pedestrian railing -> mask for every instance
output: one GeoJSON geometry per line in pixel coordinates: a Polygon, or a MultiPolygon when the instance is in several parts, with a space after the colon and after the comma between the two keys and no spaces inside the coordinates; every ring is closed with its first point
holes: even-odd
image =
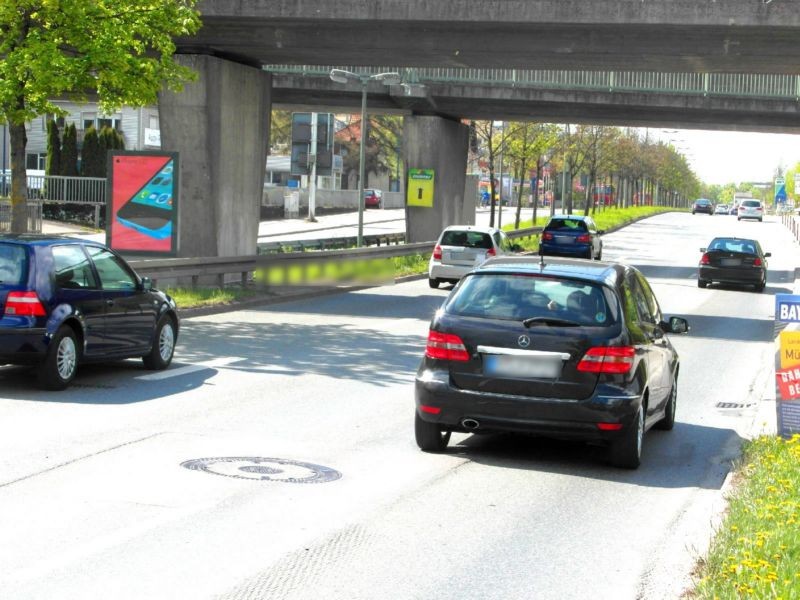
{"type": "MultiPolygon", "coordinates": [[[[28,231],[32,233],[42,233],[42,202],[38,200],[30,200],[27,202],[28,224],[28,231]]],[[[0,232],[10,232],[12,219],[12,204],[9,198],[0,198],[0,232]]]]}

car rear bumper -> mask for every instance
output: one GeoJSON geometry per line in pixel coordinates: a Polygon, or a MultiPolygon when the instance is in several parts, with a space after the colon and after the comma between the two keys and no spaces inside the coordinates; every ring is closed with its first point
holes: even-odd
{"type": "Polygon", "coordinates": [[[538,434],[556,438],[592,440],[610,440],[622,433],[633,420],[641,401],[640,396],[606,386],[598,386],[593,395],[583,400],[562,399],[491,394],[454,388],[449,381],[449,375],[443,371],[420,371],[415,382],[415,399],[419,416],[426,421],[440,424],[443,429],[472,433],[483,432],[517,432],[538,434]],[[613,431],[601,430],[597,423],[614,423],[622,425],[621,429],[613,431]],[[462,424],[466,418],[477,422],[477,427],[466,427],[462,424]],[[422,410],[421,406],[440,410],[437,414],[422,410]]]}
{"type": "Polygon", "coordinates": [[[703,266],[699,268],[698,275],[699,279],[709,281],[724,283],[759,284],[766,281],[766,273],[758,268],[748,267],[744,268],[703,266]]]}
{"type": "Polygon", "coordinates": [[[750,213],[744,213],[740,211],[739,211],[737,216],[742,219],[754,219],[759,220],[763,219],[763,213],[758,213],[754,212],[750,213]]]}
{"type": "Polygon", "coordinates": [[[473,270],[474,266],[464,266],[444,265],[439,262],[433,262],[429,264],[429,278],[434,279],[440,279],[458,281],[466,274],[473,270]]]}
{"type": "Polygon", "coordinates": [[[20,329],[0,328],[0,363],[25,364],[40,362],[45,357],[47,350],[46,328],[30,328],[20,329]]]}
{"type": "Polygon", "coordinates": [[[550,242],[540,242],[539,253],[542,255],[567,256],[578,257],[584,257],[590,252],[592,247],[591,244],[582,243],[566,244],[558,244],[550,242]]]}

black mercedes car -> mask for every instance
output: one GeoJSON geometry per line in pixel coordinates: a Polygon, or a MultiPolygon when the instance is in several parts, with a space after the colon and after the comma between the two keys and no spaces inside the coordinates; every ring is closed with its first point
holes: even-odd
{"type": "Polygon", "coordinates": [[[491,259],[461,280],[432,320],[425,353],[415,380],[415,433],[418,446],[426,452],[444,451],[452,431],[475,433],[492,432],[524,432],[553,437],[599,441],[609,444],[612,464],[630,469],[640,466],[643,434],[652,427],[670,430],[675,420],[679,359],[666,334],[688,332],[687,320],[676,316],[665,320],[647,279],[633,267],[617,263],[525,257],[491,259]]]}
{"type": "Polygon", "coordinates": [[[710,200],[706,199],[698,199],[693,203],[692,208],[692,214],[699,213],[705,213],[713,216],[714,212],[714,208],[713,204],[710,200]]]}
{"type": "Polygon", "coordinates": [[[768,252],[764,252],[757,240],[729,237],[713,239],[707,248],[699,248],[703,254],[699,262],[698,275],[698,286],[704,288],[714,282],[730,284],[753,286],[756,292],[762,292],[766,285],[768,263],[766,259],[772,255],[768,252]]]}

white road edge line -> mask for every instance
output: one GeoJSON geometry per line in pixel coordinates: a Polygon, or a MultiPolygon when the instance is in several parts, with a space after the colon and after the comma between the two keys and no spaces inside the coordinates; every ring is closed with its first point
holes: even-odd
{"type": "Polygon", "coordinates": [[[193,372],[227,366],[233,363],[245,360],[247,359],[240,357],[223,357],[199,363],[175,368],[136,377],[134,379],[149,381],[155,381],[188,374],[193,372]]]}

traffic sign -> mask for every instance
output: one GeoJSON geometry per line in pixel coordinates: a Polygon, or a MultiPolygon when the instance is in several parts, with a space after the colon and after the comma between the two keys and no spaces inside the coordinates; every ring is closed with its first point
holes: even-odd
{"type": "Polygon", "coordinates": [[[785,177],[775,177],[775,184],[774,188],[775,192],[774,199],[775,197],[775,203],[785,203],[787,200],[787,195],[785,187],[785,177]]]}

